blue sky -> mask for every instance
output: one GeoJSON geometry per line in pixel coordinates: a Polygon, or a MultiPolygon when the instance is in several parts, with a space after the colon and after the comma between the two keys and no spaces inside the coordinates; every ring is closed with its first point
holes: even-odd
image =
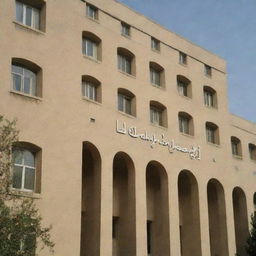
{"type": "Polygon", "coordinates": [[[227,61],[228,81],[229,111],[250,121],[256,122],[256,79],[254,76],[256,73],[256,0],[118,0],[133,9],[156,21],[158,23],[223,58],[227,61]]]}

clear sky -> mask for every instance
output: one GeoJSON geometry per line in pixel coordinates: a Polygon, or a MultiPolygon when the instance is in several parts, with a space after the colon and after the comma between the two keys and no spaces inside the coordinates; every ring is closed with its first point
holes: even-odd
{"type": "Polygon", "coordinates": [[[250,121],[256,122],[256,0],[118,0],[142,14],[152,19],[158,23],[184,37],[202,47],[205,48],[223,58],[227,61],[229,107],[229,111],[250,121]]]}

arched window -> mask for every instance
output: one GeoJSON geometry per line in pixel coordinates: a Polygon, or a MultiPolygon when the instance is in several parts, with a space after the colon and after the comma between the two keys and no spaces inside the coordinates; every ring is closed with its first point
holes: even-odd
{"type": "Polygon", "coordinates": [[[117,51],[118,61],[118,69],[123,72],[134,76],[136,75],[135,59],[135,55],[131,52],[128,50],[124,48],[118,47],[117,51]]]}
{"type": "Polygon", "coordinates": [[[219,133],[219,129],[217,125],[211,122],[206,122],[206,136],[207,142],[215,144],[220,144],[219,133]]]}
{"type": "Polygon", "coordinates": [[[162,104],[156,101],[150,101],[150,122],[153,124],[165,127],[169,126],[168,125],[167,114],[167,110],[165,106],[162,104]]]}
{"type": "Polygon", "coordinates": [[[183,96],[190,98],[192,98],[192,90],[191,81],[185,77],[181,75],[177,75],[177,85],[178,93],[183,96]]]}
{"type": "Polygon", "coordinates": [[[193,136],[194,134],[194,128],[193,119],[191,115],[185,112],[179,112],[178,116],[179,122],[179,131],[182,133],[187,134],[193,136]]]}
{"type": "Polygon", "coordinates": [[[150,74],[150,80],[151,84],[159,87],[163,87],[165,86],[164,69],[163,67],[158,64],[154,62],[150,62],[149,64],[150,74]]]}
{"type": "Polygon", "coordinates": [[[97,79],[93,77],[88,75],[84,75],[83,77],[82,75],[82,96],[86,98],[87,99],[101,103],[102,102],[101,87],[101,83],[97,79]]]}
{"type": "Polygon", "coordinates": [[[136,104],[135,95],[131,92],[123,88],[118,88],[118,93],[117,97],[118,101],[118,110],[127,114],[134,116],[136,116],[136,104]]]}
{"type": "Polygon", "coordinates": [[[39,193],[41,189],[40,187],[41,179],[41,149],[37,146],[30,143],[23,142],[19,142],[14,145],[12,153],[13,159],[13,164],[12,187],[19,190],[39,193]]]}
{"type": "Polygon", "coordinates": [[[256,160],[256,145],[251,143],[248,144],[250,157],[252,160],[256,160]]]}
{"type": "Polygon", "coordinates": [[[208,86],[204,86],[203,91],[204,89],[204,102],[205,106],[215,108],[217,108],[217,95],[216,91],[212,88],[208,86]]]}
{"type": "Polygon", "coordinates": [[[40,67],[34,63],[30,61],[24,59],[18,58],[13,58],[12,61],[12,89],[13,91],[32,96],[35,96],[42,97],[42,71],[40,67]]]}
{"type": "Polygon", "coordinates": [[[241,158],[242,154],[242,150],[240,138],[239,140],[237,137],[233,136],[231,136],[231,146],[232,154],[235,156],[240,156],[241,158]]]}
{"type": "Polygon", "coordinates": [[[90,32],[86,31],[83,31],[82,36],[82,53],[86,56],[100,61],[102,56],[101,51],[101,39],[94,34],[90,32]]]}

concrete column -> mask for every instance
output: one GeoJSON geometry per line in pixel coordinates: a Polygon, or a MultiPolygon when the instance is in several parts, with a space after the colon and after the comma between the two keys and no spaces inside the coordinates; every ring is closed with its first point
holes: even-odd
{"type": "Polygon", "coordinates": [[[178,190],[178,186],[177,179],[178,179],[177,175],[171,175],[173,170],[167,170],[169,183],[169,203],[170,227],[170,249],[171,255],[180,256],[180,242],[179,217],[179,211],[178,190]]]}
{"type": "Polygon", "coordinates": [[[135,199],[136,205],[136,255],[139,256],[147,256],[147,237],[146,228],[147,218],[146,197],[146,163],[142,160],[144,159],[138,159],[137,162],[134,158],[135,168],[135,195],[136,201],[135,199]]]}
{"type": "Polygon", "coordinates": [[[200,220],[201,240],[201,247],[202,255],[206,256],[210,256],[211,255],[210,250],[209,228],[208,211],[207,192],[207,184],[202,184],[198,185],[198,194],[200,199],[199,202],[199,208],[200,220]]]}
{"type": "Polygon", "coordinates": [[[112,171],[113,160],[114,156],[110,154],[106,154],[102,156],[102,164],[101,187],[101,226],[100,231],[101,229],[100,236],[100,255],[103,256],[112,256],[112,215],[113,193],[113,169],[112,171]]]}
{"type": "Polygon", "coordinates": [[[224,188],[225,192],[224,190],[226,201],[226,207],[227,225],[228,229],[227,230],[228,236],[229,254],[230,255],[232,256],[235,255],[236,251],[235,232],[234,225],[234,220],[233,203],[232,194],[232,190],[228,188],[224,188]]]}

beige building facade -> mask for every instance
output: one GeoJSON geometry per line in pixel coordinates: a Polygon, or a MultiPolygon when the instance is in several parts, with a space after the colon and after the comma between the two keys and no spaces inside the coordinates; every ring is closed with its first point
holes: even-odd
{"type": "MultiPolygon", "coordinates": [[[[0,43],[1,64],[0,113],[9,119],[17,118],[20,132],[20,141],[14,148],[13,188],[21,191],[26,196],[35,197],[46,225],[51,224],[56,256],[235,256],[245,256],[245,242],[248,235],[250,214],[256,209],[256,125],[233,115],[228,112],[226,64],[224,60],[166,29],[114,0],[0,0],[0,29],[2,36],[0,43]]],[[[48,250],[42,250],[39,255],[49,255],[48,250]]]]}

